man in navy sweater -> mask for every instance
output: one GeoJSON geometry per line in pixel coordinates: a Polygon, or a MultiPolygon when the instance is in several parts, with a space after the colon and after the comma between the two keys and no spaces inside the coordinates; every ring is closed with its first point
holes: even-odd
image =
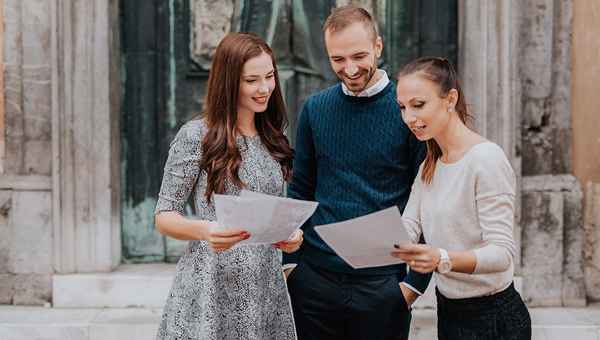
{"type": "MultiPolygon", "coordinates": [[[[396,100],[394,86],[384,71],[376,68],[383,46],[372,17],[364,8],[345,6],[333,10],[324,25],[325,41],[331,65],[341,82],[308,98],[299,117],[293,175],[288,191],[289,197],[320,202],[316,212],[303,227],[305,241],[296,258],[284,258],[289,288],[299,340],[340,339],[408,339],[411,304],[427,287],[431,276],[408,271],[405,264],[363,269],[353,269],[331,250],[314,230],[314,226],[337,222],[361,216],[396,205],[403,211],[409,196],[412,184],[425,154],[425,146],[416,139],[403,122],[396,100]],[[289,266],[289,262],[296,262],[296,267],[289,266]]],[[[390,252],[395,241],[390,240],[390,252]]]]}

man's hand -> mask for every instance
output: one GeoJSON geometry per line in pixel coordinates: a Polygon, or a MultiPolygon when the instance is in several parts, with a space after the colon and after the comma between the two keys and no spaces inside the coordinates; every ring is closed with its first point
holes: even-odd
{"type": "Polygon", "coordinates": [[[287,268],[283,270],[284,277],[287,281],[287,279],[291,273],[296,267],[297,266],[292,266],[294,267],[287,268]]]}
{"type": "Polygon", "coordinates": [[[412,305],[419,296],[419,295],[412,290],[405,286],[404,284],[400,283],[399,285],[407,305],[408,309],[410,309],[412,305]]]}

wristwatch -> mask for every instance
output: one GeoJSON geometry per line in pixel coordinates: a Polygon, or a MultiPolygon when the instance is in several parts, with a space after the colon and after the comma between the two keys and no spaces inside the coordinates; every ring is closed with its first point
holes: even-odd
{"type": "Polygon", "coordinates": [[[445,274],[450,272],[452,268],[452,264],[449,256],[447,251],[445,249],[439,248],[440,254],[440,260],[437,267],[437,271],[441,274],[445,274]]]}

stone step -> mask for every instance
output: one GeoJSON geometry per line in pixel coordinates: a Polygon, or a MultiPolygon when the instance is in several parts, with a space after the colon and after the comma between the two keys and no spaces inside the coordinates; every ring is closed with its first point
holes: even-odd
{"type": "MultiPolygon", "coordinates": [[[[137,308],[81,309],[8,306],[0,306],[0,340],[143,340],[154,339],[160,318],[161,309],[137,308]]],[[[600,340],[600,306],[592,306],[585,308],[530,308],[533,325],[533,340],[561,340],[566,339],[589,340],[600,340]]],[[[435,311],[431,309],[414,310],[410,340],[436,340],[435,311]]]]}
{"type": "MultiPolygon", "coordinates": [[[[108,273],[90,273],[58,275],[53,275],[53,307],[62,308],[162,308],[166,300],[175,272],[175,264],[152,263],[146,264],[120,265],[115,271],[108,273]]],[[[418,299],[414,307],[418,309],[435,307],[434,285],[430,285],[425,295],[418,299]]]]}
{"type": "MultiPolygon", "coordinates": [[[[115,271],[108,273],[97,273],[54,275],[53,280],[53,306],[60,308],[128,308],[134,307],[143,308],[162,308],[166,300],[175,272],[175,264],[168,264],[155,263],[151,264],[120,265],[115,271]]],[[[431,283],[423,297],[418,299],[413,307],[417,309],[426,308],[435,308],[435,285],[431,283]]],[[[521,292],[522,282],[521,277],[515,277],[515,286],[517,291],[521,292]]]]}
{"type": "Polygon", "coordinates": [[[175,264],[168,264],[154,263],[149,264],[121,265],[114,272],[106,273],[94,273],[57,275],[53,275],[53,306],[60,308],[128,308],[134,307],[143,308],[162,308],[165,302],[175,274],[175,264]]]}
{"type": "Polygon", "coordinates": [[[113,308],[107,309],[79,309],[7,306],[0,306],[0,340],[7,340],[120,340],[155,339],[157,327],[160,320],[160,309],[142,309],[138,308],[118,309],[113,308]]]}

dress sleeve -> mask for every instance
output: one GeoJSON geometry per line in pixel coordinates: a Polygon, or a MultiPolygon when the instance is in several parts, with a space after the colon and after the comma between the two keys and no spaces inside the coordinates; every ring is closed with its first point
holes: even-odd
{"type": "Polygon", "coordinates": [[[198,126],[188,123],[182,127],[175,137],[170,146],[167,160],[164,169],[164,173],[156,207],[155,214],[165,211],[175,211],[184,214],[184,208],[198,178],[200,170],[199,165],[201,157],[201,131],[198,126]]]}

